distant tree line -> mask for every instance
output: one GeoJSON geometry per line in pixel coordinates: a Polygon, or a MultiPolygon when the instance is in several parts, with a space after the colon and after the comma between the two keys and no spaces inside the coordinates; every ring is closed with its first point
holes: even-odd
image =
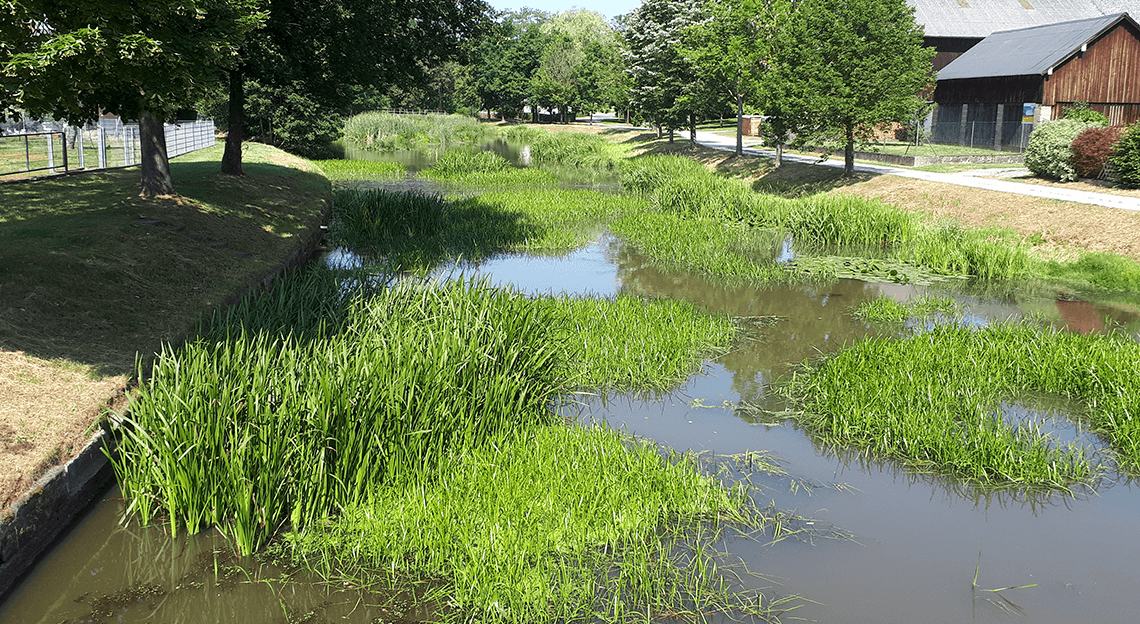
{"type": "Polygon", "coordinates": [[[487,112],[487,116],[563,122],[598,111],[610,111],[665,131],[688,130],[691,140],[702,119],[738,117],[738,153],[744,112],[765,114],[764,138],[778,147],[792,139],[823,135],[842,139],[851,171],[854,145],[880,123],[909,121],[932,82],[932,50],[921,48],[922,31],[903,0],[643,0],[639,8],[611,22],[589,10],[549,13],[528,9],[495,13],[483,0],[158,0],[142,5],[126,0],[89,4],[77,0],[0,0],[0,114],[49,115],[80,124],[105,111],[141,120],[143,196],[173,193],[161,122],[190,107],[210,113],[229,132],[221,171],[241,174],[241,140],[254,138],[307,156],[318,156],[340,133],[345,118],[360,111],[392,107],[487,112]]]}

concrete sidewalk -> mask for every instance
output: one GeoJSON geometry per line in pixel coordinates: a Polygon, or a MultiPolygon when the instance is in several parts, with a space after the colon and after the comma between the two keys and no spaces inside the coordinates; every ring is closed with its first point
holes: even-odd
{"type": "MultiPolygon", "coordinates": [[[[1131,197],[1014,182],[963,173],[952,174],[927,172],[888,166],[856,163],[855,171],[892,175],[1008,193],[1136,211],[1140,211],[1140,198],[1131,197]]],[[[728,137],[709,132],[697,131],[697,142],[703,146],[724,151],[735,152],[736,141],[734,137],[728,137]]],[[[841,158],[837,161],[832,159],[821,162],[815,157],[784,153],[784,159],[790,161],[842,168],[844,164],[841,158]]],[[[745,147],[743,153],[750,155],[775,158],[775,151],[745,147]]]]}

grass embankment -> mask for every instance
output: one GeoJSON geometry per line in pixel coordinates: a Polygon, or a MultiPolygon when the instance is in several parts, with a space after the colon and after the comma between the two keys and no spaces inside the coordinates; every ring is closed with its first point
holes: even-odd
{"type": "Polygon", "coordinates": [[[1002,401],[1015,401],[1029,393],[1044,393],[1066,397],[1083,405],[1086,413],[1069,415],[1102,436],[1116,453],[1118,469],[1133,476],[1140,472],[1140,378],[1135,373],[1140,357],[1140,345],[1127,337],[1073,334],[1024,324],[1005,324],[980,329],[946,325],[901,340],[882,338],[868,340],[811,364],[785,388],[802,413],[797,417],[823,445],[849,448],[900,461],[919,470],[944,473],[993,487],[1065,487],[1094,479],[1103,469],[1085,448],[1060,444],[1032,424],[1013,425],[1005,421],[998,407],[1002,401]]]}
{"type": "Polygon", "coordinates": [[[756,520],[742,491],[730,491],[694,467],[609,429],[568,427],[557,421],[548,404],[559,394],[577,387],[657,388],[684,378],[707,353],[722,349],[735,336],[731,322],[675,301],[533,299],[479,283],[372,285],[365,277],[313,268],[292,275],[203,327],[203,338],[162,356],[132,406],[131,429],[121,446],[117,472],[132,508],[145,520],[162,515],[173,527],[216,524],[246,553],[258,548],[283,527],[290,528],[287,551],[335,574],[353,574],[397,588],[430,587],[423,599],[448,621],[485,618],[515,622],[663,615],[697,609],[762,610],[758,601],[725,591],[710,567],[711,552],[675,551],[689,531],[716,522],[756,520]]]}
{"type": "Polygon", "coordinates": [[[328,180],[307,162],[265,145],[245,144],[245,177],[235,178],[218,175],[221,145],[173,159],[171,166],[177,197],[150,199],[138,198],[138,169],[95,172],[0,186],[0,396],[0,437],[4,456],[0,502],[9,502],[44,469],[64,459],[85,442],[104,405],[135,371],[136,355],[148,361],[164,342],[179,341],[192,330],[200,312],[222,305],[228,298],[279,268],[313,239],[326,215],[331,195],[328,180]]]}

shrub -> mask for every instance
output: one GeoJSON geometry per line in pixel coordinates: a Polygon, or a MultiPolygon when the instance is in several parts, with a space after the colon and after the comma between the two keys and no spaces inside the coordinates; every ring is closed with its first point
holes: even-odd
{"type": "Polygon", "coordinates": [[[1091,109],[1087,102],[1075,102],[1071,108],[1064,109],[1060,118],[1091,124],[1102,126],[1106,126],[1110,123],[1107,116],[1097,111],[1091,109]]]}
{"type": "Polygon", "coordinates": [[[1124,132],[1124,128],[1120,126],[1111,127],[1090,127],[1081,132],[1071,143],[1073,154],[1073,166],[1078,177],[1098,178],[1102,176],[1106,163],[1113,152],[1116,144],[1124,132]]]}
{"type": "Polygon", "coordinates": [[[1130,188],[1140,188],[1140,122],[1128,128],[1117,144],[1115,152],[1110,156],[1108,161],[1112,165],[1120,185],[1130,188]]]}
{"type": "Polygon", "coordinates": [[[1092,125],[1087,123],[1068,119],[1060,119],[1042,124],[1031,135],[1025,154],[1025,164],[1035,175],[1065,181],[1074,181],[1077,177],[1073,164],[1073,151],[1070,144],[1082,131],[1092,125]]]}

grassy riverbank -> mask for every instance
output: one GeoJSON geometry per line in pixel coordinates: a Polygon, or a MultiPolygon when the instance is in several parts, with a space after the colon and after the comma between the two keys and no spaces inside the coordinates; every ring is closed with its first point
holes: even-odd
{"type": "Polygon", "coordinates": [[[305,246],[315,242],[330,205],[331,192],[328,180],[306,161],[267,146],[245,144],[246,176],[235,178],[218,175],[221,145],[173,159],[171,165],[177,196],[153,199],[138,198],[138,169],[101,171],[0,186],[0,372],[0,450],[4,455],[0,500],[6,504],[32,483],[39,472],[66,458],[85,443],[97,418],[135,370],[137,356],[148,362],[166,341],[179,341],[193,330],[197,318],[285,264],[305,246]]]}

